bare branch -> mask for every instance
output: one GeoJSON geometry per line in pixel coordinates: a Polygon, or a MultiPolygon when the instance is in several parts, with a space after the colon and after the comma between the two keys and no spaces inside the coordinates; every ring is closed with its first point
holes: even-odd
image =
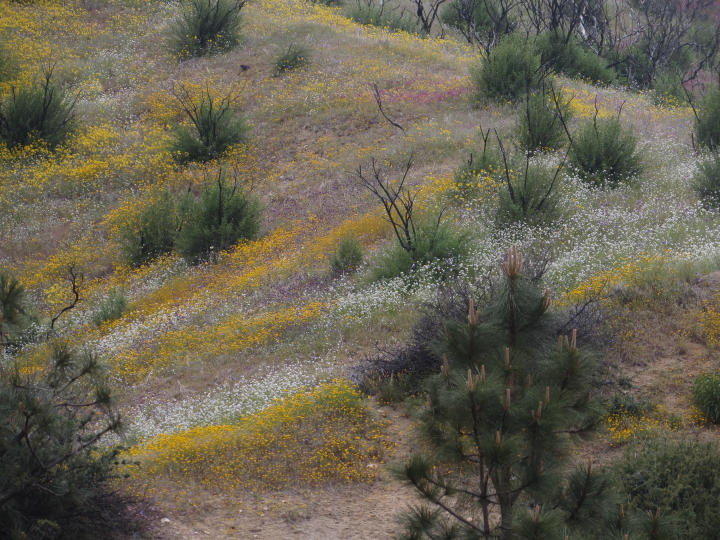
{"type": "Polygon", "coordinates": [[[371,87],[372,87],[374,97],[379,110],[381,114],[386,120],[389,123],[394,127],[400,130],[405,134],[405,128],[391,119],[389,117],[385,112],[383,106],[380,91],[376,83],[372,83],[371,87]]]}

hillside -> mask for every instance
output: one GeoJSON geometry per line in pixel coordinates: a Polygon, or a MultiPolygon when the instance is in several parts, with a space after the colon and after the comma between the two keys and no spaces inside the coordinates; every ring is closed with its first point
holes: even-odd
{"type": "MultiPolygon", "coordinates": [[[[418,500],[410,488],[393,479],[384,464],[404,459],[417,447],[408,413],[401,405],[387,405],[352,385],[356,367],[380,351],[402,344],[444,283],[434,264],[421,267],[412,278],[372,279],[373,271],[396,241],[378,200],[357,180],[358,167],[367,171],[374,158],[392,179],[400,176],[412,155],[408,183],[416,192],[416,213],[429,222],[439,211],[462,237],[467,253],[454,267],[456,281],[471,283],[493,274],[512,244],[530,259],[548,260],[542,280],[560,314],[597,299],[603,327],[602,398],[621,395],[654,404],[642,417],[612,416],[574,453],[602,464],[617,457],[636,431],[670,430],[715,441],[718,429],[703,425],[692,406],[691,389],[696,374],[718,370],[718,269],[720,265],[720,214],[702,204],[691,184],[702,158],[692,147],[693,113],[690,107],[654,103],[652,94],[557,77],[557,85],[570,100],[573,130],[588,119],[619,117],[637,136],[643,170],[634,181],[611,190],[591,187],[570,169],[559,184],[558,222],[497,226],[495,211],[501,181],[480,178],[467,197],[454,172],[482,149],[481,129],[510,134],[518,116],[518,106],[507,102],[473,103],[471,70],[484,61],[480,51],[453,34],[428,38],[355,23],[338,8],[297,0],[251,0],[244,9],[240,44],[225,52],[181,61],[167,48],[167,36],[177,12],[176,3],[145,0],[0,2],[0,37],[18,66],[13,77],[0,84],[0,94],[33,80],[49,65],[58,81],[77,95],[78,126],[69,140],[52,151],[39,144],[0,150],[0,267],[18,277],[42,322],[72,303],[69,269],[82,276],[79,303],[58,319],[56,332],[65,342],[95,351],[106,365],[125,427],[121,440],[129,457],[140,462],[117,487],[135,498],[150,523],[150,538],[378,538],[392,535],[398,515],[418,500]],[[174,251],[139,266],[129,264],[123,252],[123,231],[165,191],[197,193],[222,170],[259,200],[262,216],[257,240],[242,240],[209,261],[193,265],[174,251]],[[218,160],[180,165],[168,149],[177,123],[188,124],[176,94],[234,96],[233,108],[246,116],[251,138],[218,160]],[[329,259],[348,233],[358,237],[365,259],[357,272],[337,276],[330,271],[329,259]],[[312,58],[308,66],[276,77],[274,59],[292,44],[307,46],[312,58]],[[114,294],[125,298],[120,316],[95,323],[96,315],[114,294]],[[312,437],[324,438],[327,460],[310,465],[304,449],[312,437]],[[382,117],[371,85],[378,85],[383,111],[400,129],[382,117]],[[254,436],[241,444],[232,437],[239,429],[254,436]],[[336,454],[354,454],[337,470],[336,454]]],[[[40,342],[17,355],[24,374],[41,373],[49,346],[40,342]]],[[[559,152],[537,155],[533,161],[555,168],[563,157],[559,152]]]]}

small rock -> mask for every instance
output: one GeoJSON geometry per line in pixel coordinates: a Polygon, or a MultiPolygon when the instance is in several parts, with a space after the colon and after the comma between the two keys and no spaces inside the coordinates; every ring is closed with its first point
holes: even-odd
{"type": "Polygon", "coordinates": [[[162,524],[163,523],[166,524],[166,523],[170,523],[171,520],[169,518],[165,517],[160,520],[162,524]]]}

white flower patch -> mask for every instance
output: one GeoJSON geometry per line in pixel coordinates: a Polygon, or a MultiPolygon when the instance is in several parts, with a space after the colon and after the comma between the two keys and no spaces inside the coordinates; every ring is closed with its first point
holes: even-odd
{"type": "Polygon", "coordinates": [[[301,362],[269,368],[255,377],[239,377],[234,382],[222,384],[195,396],[173,401],[163,399],[149,400],[122,413],[125,424],[125,437],[131,441],[186,430],[196,426],[218,424],[237,421],[240,417],[259,411],[271,404],[276,399],[305,387],[311,387],[338,374],[338,369],[333,367],[327,360],[301,362]]]}

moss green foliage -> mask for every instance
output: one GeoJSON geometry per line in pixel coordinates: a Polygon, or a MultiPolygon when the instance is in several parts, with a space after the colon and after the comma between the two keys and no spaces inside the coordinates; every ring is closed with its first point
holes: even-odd
{"type": "Polygon", "coordinates": [[[525,95],[528,91],[532,91],[538,88],[541,79],[540,66],[540,55],[534,52],[531,45],[524,39],[516,35],[508,35],[501,40],[479,67],[473,70],[471,74],[475,88],[475,101],[480,102],[488,98],[514,101],[525,95]]]}
{"type": "Polygon", "coordinates": [[[542,65],[550,67],[555,71],[571,77],[576,77],[590,80],[594,82],[609,83],[613,81],[616,76],[613,70],[609,68],[607,60],[581,44],[572,36],[567,40],[560,34],[553,32],[546,32],[536,38],[535,45],[541,57],[542,65]]]}
{"type": "Polygon", "coordinates": [[[504,179],[504,188],[500,190],[498,207],[497,220],[499,226],[519,222],[531,224],[546,223],[553,221],[558,215],[558,186],[560,182],[560,170],[532,164],[527,160],[516,170],[508,171],[508,175],[504,179]]]}
{"type": "Polygon", "coordinates": [[[563,120],[568,123],[572,116],[572,111],[569,105],[569,101],[565,99],[561,92],[556,92],[557,106],[555,99],[544,89],[526,96],[524,106],[521,111],[516,129],[516,134],[520,147],[531,153],[540,150],[555,150],[566,144],[567,136],[563,124],[563,120]]]}
{"type": "Polygon", "coordinates": [[[570,148],[569,159],[570,164],[576,168],[582,179],[600,186],[604,185],[615,187],[640,173],[641,169],[641,162],[637,147],[637,140],[630,127],[624,127],[617,118],[596,118],[587,121],[575,136],[570,148]]]}
{"type": "Polygon", "coordinates": [[[330,261],[331,270],[333,274],[338,275],[354,272],[360,265],[363,259],[362,246],[355,235],[349,234],[341,239],[335,251],[332,255],[330,261]]]}
{"type": "Polygon", "coordinates": [[[371,271],[372,280],[389,279],[403,275],[410,278],[417,269],[431,263],[436,263],[440,279],[452,274],[454,264],[467,253],[466,235],[453,228],[448,222],[437,224],[423,224],[418,226],[411,250],[406,248],[395,242],[390,249],[379,257],[371,271]]]}
{"type": "Polygon", "coordinates": [[[720,373],[710,373],[698,376],[695,380],[693,387],[693,399],[695,405],[710,422],[720,423],[720,373]]]}
{"type": "Polygon", "coordinates": [[[174,246],[176,236],[181,226],[180,218],[177,211],[177,204],[176,199],[172,193],[164,191],[151,203],[144,207],[137,217],[135,221],[122,230],[121,235],[119,239],[125,256],[129,263],[133,265],[139,265],[147,263],[157,257],[172,251],[174,246]]]}
{"type": "Polygon", "coordinates": [[[119,429],[119,420],[111,405],[111,395],[96,357],[88,353],[80,353],[57,343],[52,348],[47,367],[41,376],[23,375],[17,366],[10,365],[0,370],[0,490],[0,535],[4,538],[81,538],[91,531],[109,531],[103,515],[110,501],[105,483],[113,474],[113,465],[117,458],[117,449],[99,444],[107,434],[119,429]]]}
{"type": "Polygon", "coordinates": [[[459,538],[558,538],[592,531],[614,511],[609,481],[586,466],[564,477],[564,452],[569,441],[562,432],[586,430],[596,413],[588,398],[594,368],[592,360],[578,348],[575,335],[555,345],[547,293],[524,273],[522,255],[512,248],[503,266],[503,276],[485,304],[478,311],[469,299],[467,320],[446,323],[437,334],[437,349],[444,359],[440,372],[426,380],[426,405],[421,410],[419,420],[428,446],[426,455],[413,455],[399,472],[438,512],[419,510],[408,516],[404,538],[437,538],[453,526],[459,538]],[[533,514],[528,516],[527,505],[532,501],[533,514]]]}
{"type": "Polygon", "coordinates": [[[295,44],[291,44],[286,50],[277,57],[273,69],[273,76],[279,76],[286,72],[298,69],[307,66],[310,62],[311,59],[310,52],[307,47],[295,44]]]}
{"type": "Polygon", "coordinates": [[[102,299],[92,315],[92,321],[97,327],[106,322],[115,320],[121,317],[127,308],[127,299],[121,290],[117,289],[113,289],[106,297],[102,299]]]}
{"type": "Polygon", "coordinates": [[[260,226],[260,211],[258,201],[244,192],[238,185],[229,185],[221,174],[215,184],[206,186],[198,197],[188,193],[180,203],[180,213],[183,223],[175,242],[176,249],[188,262],[198,262],[204,260],[214,260],[217,254],[232,246],[242,239],[253,239],[257,237],[260,226]]]}
{"type": "Polygon", "coordinates": [[[391,2],[387,2],[379,4],[372,2],[358,2],[347,11],[348,17],[361,24],[375,26],[389,29],[395,31],[405,31],[409,33],[418,33],[418,24],[414,17],[407,13],[397,5],[391,2]]]}
{"type": "Polygon", "coordinates": [[[717,152],[713,152],[710,156],[700,163],[699,168],[693,180],[693,187],[703,204],[706,208],[715,209],[720,208],[720,156],[717,152]]]}
{"type": "Polygon", "coordinates": [[[208,54],[229,49],[238,44],[240,36],[241,10],[246,2],[242,0],[182,0],[178,17],[172,22],[170,43],[173,50],[181,59],[208,54]]]}
{"type": "MultiPolygon", "coordinates": [[[[662,438],[640,441],[629,449],[622,460],[614,466],[621,492],[629,510],[636,510],[640,517],[658,511],[663,521],[663,538],[677,539],[681,538],[710,540],[715,539],[720,528],[720,509],[717,504],[720,499],[720,450],[716,443],[704,443],[692,441],[675,441],[662,438]]],[[[642,526],[647,530],[652,525],[646,521],[642,526]]]]}
{"type": "Polygon", "coordinates": [[[30,85],[12,89],[0,104],[0,141],[4,142],[10,147],[26,145],[36,141],[46,143],[51,149],[64,142],[75,127],[75,107],[77,98],[71,98],[63,88],[57,84],[51,69],[46,71],[41,79],[35,81],[30,85]]]}
{"type": "Polygon", "coordinates": [[[699,106],[697,118],[695,124],[695,134],[697,142],[702,146],[714,150],[720,146],[720,87],[717,86],[710,89],[703,98],[699,106]]]}
{"type": "Polygon", "coordinates": [[[191,126],[176,126],[170,150],[180,162],[196,161],[205,162],[221,157],[230,146],[248,142],[250,129],[243,116],[233,110],[233,99],[230,95],[217,100],[208,89],[202,92],[199,97],[195,98],[183,87],[179,87],[175,95],[191,126]]]}

